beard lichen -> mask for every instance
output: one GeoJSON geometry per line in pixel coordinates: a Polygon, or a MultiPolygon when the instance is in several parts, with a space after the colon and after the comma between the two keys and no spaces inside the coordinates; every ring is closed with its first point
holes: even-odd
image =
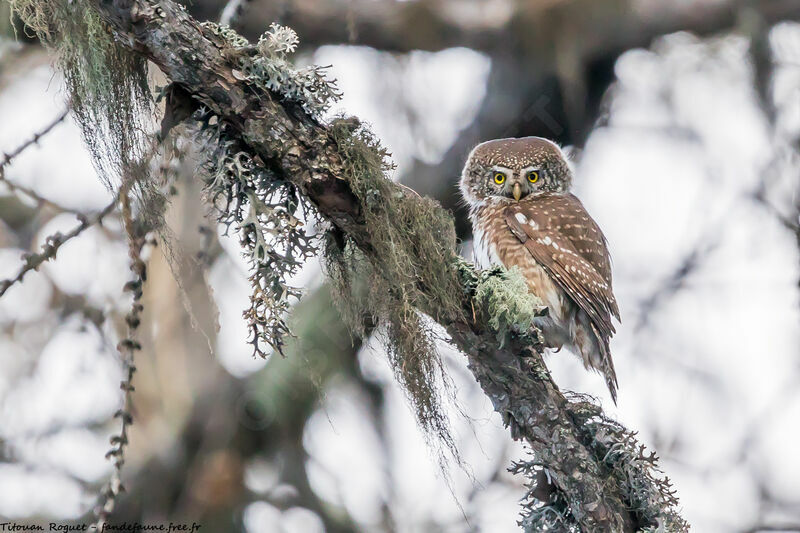
{"type": "Polygon", "coordinates": [[[141,162],[150,150],[151,143],[148,131],[152,117],[152,97],[148,86],[146,61],[117,43],[110,31],[86,0],[10,0],[12,10],[37,37],[57,54],[57,65],[63,73],[74,117],[81,130],[101,179],[110,189],[112,179],[119,177],[143,179],[141,162]]]}
{"type": "Polygon", "coordinates": [[[393,167],[387,163],[387,153],[368,130],[350,119],[333,122],[329,131],[347,167],[346,179],[362,208],[365,231],[369,233],[369,251],[363,251],[350,237],[333,230],[327,238],[324,257],[336,302],[349,326],[357,335],[365,335],[364,323],[376,323],[382,333],[389,361],[415,412],[417,420],[430,444],[441,453],[445,449],[434,446],[438,441],[458,459],[458,455],[449,427],[449,420],[443,409],[442,387],[449,391],[450,383],[436,346],[436,336],[425,313],[439,323],[444,324],[463,319],[466,296],[461,282],[455,252],[456,240],[452,218],[435,202],[394,184],[385,176],[393,167]]]}

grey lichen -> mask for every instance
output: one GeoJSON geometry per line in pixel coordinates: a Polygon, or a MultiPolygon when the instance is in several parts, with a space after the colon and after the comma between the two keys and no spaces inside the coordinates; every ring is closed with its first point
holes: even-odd
{"type": "Polygon", "coordinates": [[[205,21],[200,23],[201,26],[207,29],[224,40],[231,48],[243,48],[250,45],[249,41],[229,26],[224,24],[220,24],[210,21],[205,21]]]}
{"type": "MultiPolygon", "coordinates": [[[[251,286],[250,307],[243,312],[250,329],[250,341],[256,355],[265,356],[272,351],[282,353],[286,339],[291,333],[286,321],[292,301],[300,298],[302,290],[287,283],[287,279],[298,272],[305,260],[314,255],[317,249],[314,236],[307,234],[301,221],[302,213],[313,216],[313,210],[292,184],[267,169],[262,161],[254,160],[251,152],[237,142],[230,126],[207,113],[201,120],[206,124],[200,137],[208,156],[203,164],[207,198],[216,211],[219,221],[229,229],[233,227],[239,234],[243,251],[251,267],[251,286]]],[[[298,69],[287,58],[297,47],[298,39],[293,30],[273,24],[254,47],[230,27],[207,22],[202,25],[221,40],[227,54],[239,67],[233,70],[234,76],[254,86],[261,93],[271,93],[301,106],[310,114],[318,118],[338,96],[334,84],[325,78],[322,70],[317,67],[298,69]]]]}
{"type": "MultiPolygon", "coordinates": [[[[580,430],[584,444],[602,464],[609,491],[618,490],[630,514],[636,531],[672,533],[688,533],[689,525],[678,513],[678,499],[670,481],[658,467],[658,458],[654,452],[648,452],[636,438],[636,433],[604,415],[601,409],[590,396],[567,392],[569,413],[580,430]]],[[[574,484],[581,483],[580,479],[557,477],[546,468],[550,459],[544,455],[556,451],[545,448],[530,459],[515,462],[509,470],[516,474],[523,474],[528,481],[526,499],[523,503],[520,524],[525,532],[554,531],[580,532],[581,509],[568,496],[574,484]]],[[[584,507],[590,508],[592,503],[583,502],[584,507]]],[[[598,493],[597,498],[608,497],[598,493]]]]}
{"type": "Polygon", "coordinates": [[[264,91],[269,91],[303,107],[305,111],[318,118],[336,102],[341,96],[333,81],[326,77],[325,68],[317,66],[298,68],[288,58],[296,49],[299,43],[298,35],[290,28],[273,23],[267,32],[262,35],[255,46],[251,45],[248,40],[229,27],[205,21],[202,25],[218,36],[231,48],[239,52],[238,57],[239,69],[234,71],[235,75],[264,91]]]}
{"type": "Polygon", "coordinates": [[[282,353],[286,338],[290,333],[286,320],[292,300],[301,298],[302,290],[287,283],[287,279],[298,272],[307,258],[314,256],[317,249],[314,236],[307,233],[300,217],[311,212],[293,185],[278,178],[253,160],[250,154],[228,135],[227,125],[219,122],[198,133],[198,138],[206,148],[207,157],[203,164],[206,199],[215,211],[219,222],[227,228],[238,231],[243,252],[251,268],[249,280],[251,284],[250,306],[243,313],[250,330],[250,342],[256,355],[265,356],[272,351],[282,353]]]}
{"type": "Polygon", "coordinates": [[[636,439],[636,433],[629,430],[619,423],[605,416],[601,410],[590,402],[582,401],[571,404],[571,410],[582,423],[582,428],[590,439],[590,445],[597,457],[603,457],[603,461],[618,486],[622,488],[625,501],[629,503],[633,515],[644,531],[666,531],[672,533],[688,532],[689,526],[680,516],[677,511],[678,499],[670,481],[658,467],[658,458],[655,452],[647,452],[646,447],[636,439]]]}

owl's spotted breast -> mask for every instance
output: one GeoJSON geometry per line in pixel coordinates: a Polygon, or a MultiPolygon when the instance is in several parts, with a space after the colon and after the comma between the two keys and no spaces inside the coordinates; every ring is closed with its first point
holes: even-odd
{"type": "Polygon", "coordinates": [[[507,202],[494,202],[475,212],[473,217],[474,235],[473,245],[476,264],[483,269],[493,265],[500,265],[508,268],[517,267],[525,278],[530,291],[538,296],[548,308],[551,316],[563,323],[569,314],[570,304],[563,291],[552,279],[545,269],[533,259],[528,251],[510,229],[504,219],[503,214],[508,207],[507,202]]]}

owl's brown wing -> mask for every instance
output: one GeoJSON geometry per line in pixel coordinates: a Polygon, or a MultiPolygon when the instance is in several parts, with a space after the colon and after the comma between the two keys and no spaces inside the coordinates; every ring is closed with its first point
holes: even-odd
{"type": "Polygon", "coordinates": [[[548,273],[553,281],[566,292],[575,303],[586,312],[605,344],[615,331],[611,316],[619,317],[618,305],[612,291],[610,262],[604,237],[597,226],[577,199],[571,195],[552,195],[529,202],[521,202],[506,208],[504,215],[509,228],[533,257],[548,273]]]}

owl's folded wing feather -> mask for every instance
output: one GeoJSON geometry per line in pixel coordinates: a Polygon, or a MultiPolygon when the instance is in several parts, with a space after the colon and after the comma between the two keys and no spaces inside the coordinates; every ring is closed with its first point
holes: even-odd
{"type": "Polygon", "coordinates": [[[595,327],[606,342],[615,332],[611,316],[618,316],[617,304],[610,285],[610,275],[608,281],[597,271],[602,269],[602,265],[595,265],[578,251],[567,235],[545,225],[528,223],[530,213],[526,213],[515,207],[510,207],[505,210],[505,219],[511,232],[516,236],[534,258],[548,273],[556,284],[564,290],[577,305],[587,313],[595,327]]]}

